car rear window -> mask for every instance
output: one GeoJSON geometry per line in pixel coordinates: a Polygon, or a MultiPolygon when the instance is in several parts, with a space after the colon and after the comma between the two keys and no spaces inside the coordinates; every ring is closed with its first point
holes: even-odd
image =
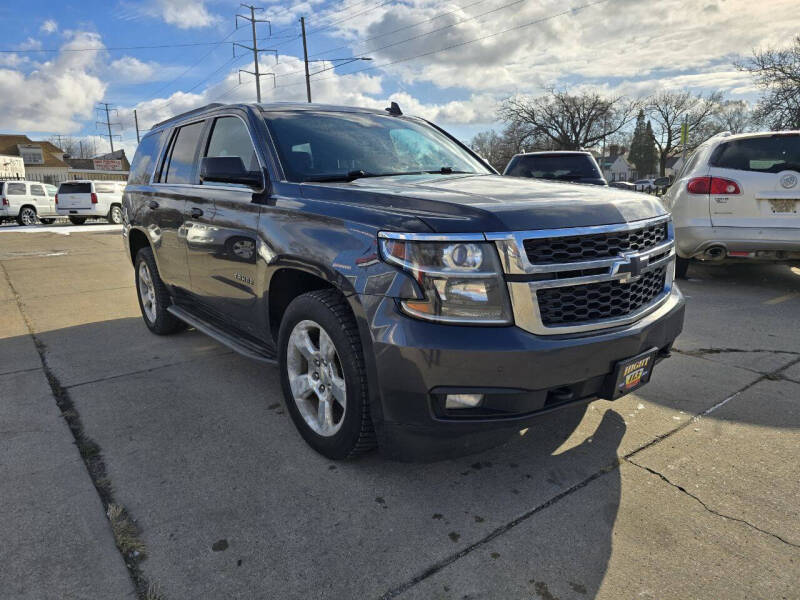
{"type": "Polygon", "coordinates": [[[62,183],[59,188],[59,194],[74,194],[83,193],[87,194],[91,193],[91,184],[87,182],[79,183],[62,183]]]}
{"type": "Polygon", "coordinates": [[[528,155],[526,156],[518,156],[506,175],[559,180],[574,180],[588,178],[600,178],[601,176],[593,160],[588,155],[528,155]]]}
{"type": "Polygon", "coordinates": [[[116,184],[112,183],[95,183],[95,191],[98,193],[116,193],[117,189],[116,184]]]}
{"type": "Polygon", "coordinates": [[[719,145],[714,151],[709,161],[710,165],[721,168],[772,173],[776,173],[789,169],[800,171],[800,134],[785,135],[781,134],[766,137],[748,138],[730,141],[719,145]]]}

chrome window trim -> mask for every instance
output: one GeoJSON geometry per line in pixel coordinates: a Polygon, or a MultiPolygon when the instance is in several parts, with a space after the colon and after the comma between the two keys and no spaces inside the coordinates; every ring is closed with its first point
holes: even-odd
{"type": "Polygon", "coordinates": [[[377,234],[379,238],[396,240],[411,241],[444,242],[486,242],[487,240],[483,233],[454,233],[450,234],[432,233],[409,233],[389,231],[381,231],[377,234]]]}

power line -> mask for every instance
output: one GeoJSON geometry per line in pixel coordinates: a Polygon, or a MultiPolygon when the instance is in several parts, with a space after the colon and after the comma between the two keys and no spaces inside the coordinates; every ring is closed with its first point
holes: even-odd
{"type": "MultiPolygon", "coordinates": [[[[101,46],[78,48],[38,49],[0,49],[0,53],[50,53],[73,52],[96,51],[136,50],[141,49],[155,49],[174,48],[204,46],[216,46],[226,43],[227,35],[225,39],[213,42],[200,42],[173,44],[150,45],[130,46],[119,46],[113,47],[101,46]]],[[[232,40],[235,42],[248,42],[252,40],[232,40]]],[[[261,41],[274,38],[269,37],[267,38],[257,38],[261,41]]]]}

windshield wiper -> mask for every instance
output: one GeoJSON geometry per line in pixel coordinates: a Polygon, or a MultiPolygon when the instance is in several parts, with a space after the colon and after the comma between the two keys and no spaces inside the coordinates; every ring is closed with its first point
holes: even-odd
{"type": "Polygon", "coordinates": [[[475,174],[477,173],[466,171],[455,170],[448,166],[444,166],[437,170],[428,170],[423,173],[430,174],[475,174]]]}
{"type": "Polygon", "coordinates": [[[474,174],[473,172],[452,170],[450,167],[443,167],[439,170],[414,171],[404,172],[396,172],[376,173],[366,172],[362,170],[354,170],[344,174],[309,175],[303,179],[307,182],[351,182],[357,179],[365,178],[388,177],[412,175],[433,174],[474,174]]]}

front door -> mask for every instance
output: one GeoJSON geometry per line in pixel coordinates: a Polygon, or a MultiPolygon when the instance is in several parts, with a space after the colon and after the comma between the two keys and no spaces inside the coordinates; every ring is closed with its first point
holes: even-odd
{"type": "MultiPolygon", "coordinates": [[[[257,302],[257,236],[260,206],[252,202],[255,189],[242,185],[205,182],[194,189],[187,207],[191,217],[187,235],[188,258],[193,294],[218,318],[229,322],[240,330],[256,335],[258,331],[254,324],[253,311],[257,302]]],[[[248,170],[263,172],[245,122],[237,116],[221,116],[214,119],[202,157],[239,156],[248,170]]]]}

